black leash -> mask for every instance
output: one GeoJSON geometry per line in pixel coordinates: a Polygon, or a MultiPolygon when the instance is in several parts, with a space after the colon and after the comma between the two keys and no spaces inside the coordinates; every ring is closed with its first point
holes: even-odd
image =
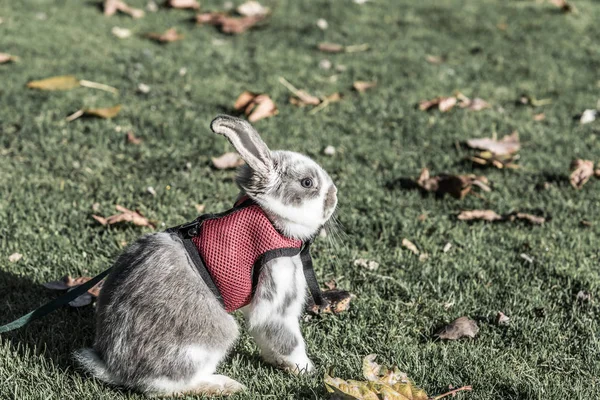
{"type": "Polygon", "coordinates": [[[0,333],[8,332],[22,327],[37,319],[38,319],[54,311],[60,307],[74,300],[86,292],[98,283],[109,273],[112,268],[111,267],[95,277],[71,290],[63,295],[51,301],[31,312],[11,322],[0,327],[0,333]]]}
{"type": "Polygon", "coordinates": [[[301,262],[302,262],[305,279],[310,292],[315,304],[321,309],[325,307],[327,302],[323,297],[313,266],[312,259],[310,253],[310,240],[305,245],[300,254],[301,262]]]}

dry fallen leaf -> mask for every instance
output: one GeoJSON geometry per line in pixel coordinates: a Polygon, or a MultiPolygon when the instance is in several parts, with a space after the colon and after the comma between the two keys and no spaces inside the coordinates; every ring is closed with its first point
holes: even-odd
{"type": "Polygon", "coordinates": [[[457,97],[437,97],[431,100],[424,100],[419,103],[419,108],[421,111],[425,111],[429,110],[435,106],[442,112],[446,112],[452,109],[456,105],[457,101],[457,97]]]}
{"type": "Polygon", "coordinates": [[[153,228],[156,228],[155,224],[142,215],[139,211],[133,211],[119,205],[116,205],[115,207],[119,213],[105,218],[97,215],[91,215],[94,219],[104,226],[111,225],[122,222],[130,222],[138,226],[145,226],[153,228]]]}
{"type": "Polygon", "coordinates": [[[543,225],[545,221],[545,218],[543,217],[538,216],[526,213],[523,213],[518,212],[514,213],[504,217],[504,219],[511,221],[518,220],[520,220],[528,222],[534,225],[543,225]]]}
{"type": "Polygon", "coordinates": [[[505,135],[500,141],[495,138],[485,138],[471,139],[467,140],[467,145],[470,147],[475,149],[486,150],[498,156],[510,155],[516,153],[520,148],[520,143],[518,133],[515,131],[509,135],[505,135]]]}
{"type": "Polygon", "coordinates": [[[550,0],[550,2],[560,9],[562,12],[567,13],[576,13],[577,11],[573,5],[565,0],[550,0]]]}
{"type": "Polygon", "coordinates": [[[236,168],[244,164],[244,162],[237,153],[229,152],[224,154],[219,157],[213,157],[212,160],[213,166],[217,169],[229,169],[236,168]]]}
{"type": "Polygon", "coordinates": [[[477,165],[484,166],[492,166],[499,169],[518,169],[519,165],[513,163],[519,159],[518,154],[501,155],[497,155],[489,151],[483,151],[476,154],[467,158],[477,165]]]}
{"type": "Polygon", "coordinates": [[[344,46],[339,44],[324,42],[318,44],[318,49],[321,51],[331,53],[339,53],[344,51],[344,46]]]}
{"type": "Polygon", "coordinates": [[[262,5],[257,1],[252,1],[252,0],[244,3],[237,7],[236,10],[240,15],[248,17],[264,16],[269,15],[270,9],[262,5]]]}
{"type": "Polygon", "coordinates": [[[589,160],[576,159],[572,161],[570,168],[571,170],[570,181],[571,185],[576,189],[581,189],[586,182],[595,174],[594,169],[594,163],[589,160]]]}
{"type": "Polygon", "coordinates": [[[446,57],[442,56],[428,55],[426,57],[426,61],[429,63],[438,65],[443,63],[446,61],[446,57]]]}
{"type": "Polygon", "coordinates": [[[525,221],[535,225],[542,225],[545,221],[544,217],[534,215],[526,213],[516,212],[502,216],[491,210],[471,210],[467,211],[463,211],[456,217],[460,220],[469,221],[473,220],[496,221],[508,221],[512,222],[518,220],[525,221]]]}
{"type": "Polygon", "coordinates": [[[540,114],[535,114],[533,117],[534,121],[541,121],[545,120],[546,117],[544,113],[538,113],[540,114]]]}
{"type": "Polygon", "coordinates": [[[463,211],[458,215],[458,219],[467,221],[474,220],[478,220],[493,221],[502,220],[503,218],[495,212],[491,210],[472,210],[468,211],[463,211]]]}
{"type": "Polygon", "coordinates": [[[134,18],[142,18],[144,15],[144,11],[140,9],[133,8],[127,5],[124,1],[120,0],[105,0],[104,5],[104,15],[108,16],[112,16],[118,11],[129,15],[134,18]]]}
{"type": "Polygon", "coordinates": [[[322,308],[318,308],[311,296],[307,301],[306,306],[306,311],[313,315],[324,314],[331,314],[329,313],[337,314],[348,310],[350,306],[350,301],[354,296],[349,292],[345,290],[335,288],[335,289],[325,290],[321,292],[326,305],[322,308]]]}
{"type": "Polygon", "coordinates": [[[90,117],[94,117],[106,119],[111,119],[118,115],[121,109],[121,105],[115,105],[117,106],[102,108],[80,109],[67,117],[66,120],[70,122],[83,116],[90,117]]]}
{"type": "Polygon", "coordinates": [[[81,86],[79,79],[72,75],[66,75],[64,76],[57,76],[41,80],[32,81],[27,83],[27,87],[34,89],[54,91],[55,90],[70,90],[81,86]]]}
{"type": "Polygon", "coordinates": [[[455,320],[440,330],[440,331],[435,335],[441,339],[451,340],[455,340],[466,337],[473,338],[477,335],[479,329],[476,322],[467,317],[463,316],[455,320]]]}
{"type": "Polygon", "coordinates": [[[168,0],[167,5],[172,8],[181,9],[199,9],[200,5],[197,0],[168,0]]]}
{"type": "Polygon", "coordinates": [[[405,238],[403,238],[401,244],[402,242],[402,246],[406,248],[416,255],[419,255],[420,253],[418,249],[414,243],[405,238]]]}
{"type": "MultiPolygon", "coordinates": [[[[83,277],[73,278],[67,275],[58,280],[45,283],[42,285],[48,289],[57,290],[72,290],[76,287],[88,281],[93,278],[87,277],[83,277]]],[[[93,297],[98,297],[104,281],[102,280],[83,294],[69,303],[70,306],[75,307],[81,307],[92,303],[93,297]]]]}
{"type": "Polygon", "coordinates": [[[595,121],[598,114],[598,110],[589,109],[587,109],[581,114],[580,119],[580,123],[583,124],[587,124],[592,122],[595,121]]]}
{"type": "Polygon", "coordinates": [[[412,380],[408,378],[406,374],[402,372],[395,366],[392,368],[381,366],[375,362],[376,354],[370,354],[363,359],[362,365],[363,375],[366,381],[350,380],[345,380],[336,377],[332,377],[332,371],[325,374],[324,381],[326,389],[332,395],[331,399],[344,400],[352,399],[361,400],[438,400],[461,391],[472,390],[472,386],[466,386],[450,390],[449,392],[437,396],[433,396],[429,398],[424,390],[417,387],[412,380]]]}
{"type": "Polygon", "coordinates": [[[129,38],[132,34],[131,30],[130,30],[126,28],[121,28],[116,26],[111,29],[111,33],[118,38],[123,39],[129,38]]]}
{"type": "Polygon", "coordinates": [[[195,204],[196,213],[201,214],[203,213],[205,209],[205,205],[203,204],[195,204]]]}
{"type": "Polygon", "coordinates": [[[250,122],[255,122],[261,119],[273,116],[278,113],[277,107],[268,95],[264,94],[256,94],[251,92],[245,91],[237,98],[234,105],[234,109],[238,111],[244,110],[244,112],[250,122]]]}
{"type": "Polygon", "coordinates": [[[110,92],[116,94],[119,92],[116,88],[103,84],[86,80],[81,80],[71,75],[66,75],[62,76],[56,76],[40,80],[27,82],[27,87],[33,89],[53,91],[58,90],[70,90],[82,86],[84,87],[98,89],[110,92]]]}
{"type": "Polygon", "coordinates": [[[181,40],[185,37],[177,33],[176,28],[170,28],[161,34],[157,33],[150,33],[146,34],[146,37],[157,42],[162,43],[168,43],[181,40]]]}
{"type": "Polygon", "coordinates": [[[373,271],[378,269],[379,265],[376,261],[360,258],[355,260],[353,264],[356,266],[364,268],[368,270],[373,271]]]}
{"type": "Polygon", "coordinates": [[[2,64],[10,62],[14,62],[18,61],[18,57],[5,53],[0,53],[0,64],[2,64]]]}
{"type": "Polygon", "coordinates": [[[496,317],[496,321],[497,325],[508,325],[510,321],[510,318],[506,316],[503,312],[498,312],[496,317]]]}
{"type": "Polygon", "coordinates": [[[9,262],[13,263],[17,262],[22,259],[23,255],[17,252],[16,252],[12,254],[8,257],[9,262]]]}
{"type": "Polygon", "coordinates": [[[137,145],[141,144],[143,140],[140,138],[135,136],[133,132],[134,131],[128,131],[126,134],[126,142],[132,144],[137,145]]]}
{"type": "Polygon", "coordinates": [[[470,99],[462,95],[460,104],[458,105],[462,108],[465,108],[469,110],[476,111],[478,111],[492,107],[490,105],[490,104],[483,100],[484,99],[478,98],[470,99]]]}
{"type": "Polygon", "coordinates": [[[353,87],[357,92],[362,93],[371,88],[373,88],[377,86],[377,82],[373,81],[356,81],[353,83],[353,87]]]}
{"type": "Polygon", "coordinates": [[[240,17],[232,17],[222,13],[211,13],[204,13],[196,15],[196,24],[207,24],[219,27],[221,32],[231,34],[239,34],[244,32],[253,27],[258,23],[267,17],[264,15],[260,15],[240,17]]]}
{"type": "Polygon", "coordinates": [[[49,289],[56,290],[66,290],[80,285],[90,280],[92,277],[83,277],[73,278],[69,275],[65,275],[65,276],[55,281],[48,282],[43,284],[43,286],[49,289]]]}
{"type": "Polygon", "coordinates": [[[488,192],[492,190],[488,185],[488,181],[486,177],[473,175],[456,175],[442,174],[431,177],[428,168],[423,168],[419,177],[416,182],[417,185],[427,192],[432,192],[442,196],[448,194],[455,198],[460,199],[464,198],[471,190],[473,186],[477,186],[484,191],[488,192]]]}

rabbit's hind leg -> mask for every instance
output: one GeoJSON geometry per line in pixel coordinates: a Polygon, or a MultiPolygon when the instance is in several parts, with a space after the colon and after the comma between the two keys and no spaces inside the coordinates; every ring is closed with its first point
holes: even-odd
{"type": "Polygon", "coordinates": [[[171,378],[165,377],[156,378],[146,383],[146,393],[157,396],[174,395],[199,394],[210,395],[229,395],[244,390],[245,386],[238,382],[226,376],[215,374],[216,368],[222,359],[226,356],[226,352],[213,349],[210,350],[203,346],[189,346],[183,353],[187,359],[186,361],[191,363],[197,368],[192,376],[183,380],[175,380],[171,378]]]}

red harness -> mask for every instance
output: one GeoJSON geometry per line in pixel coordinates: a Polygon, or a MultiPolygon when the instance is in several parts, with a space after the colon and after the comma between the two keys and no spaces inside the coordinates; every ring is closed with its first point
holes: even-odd
{"type": "Polygon", "coordinates": [[[314,287],[316,283],[309,251],[309,243],[296,239],[286,237],[276,230],[260,206],[244,196],[232,209],[220,214],[203,215],[191,223],[169,229],[168,232],[176,232],[182,238],[187,251],[207,285],[222,302],[227,312],[236,310],[250,303],[255,289],[262,266],[269,261],[279,257],[292,257],[300,254],[308,284],[315,300],[320,297],[320,292],[315,296],[314,287]]]}

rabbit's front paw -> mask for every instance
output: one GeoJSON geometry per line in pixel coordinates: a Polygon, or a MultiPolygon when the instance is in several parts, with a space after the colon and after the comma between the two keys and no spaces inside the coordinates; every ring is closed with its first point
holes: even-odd
{"type": "Polygon", "coordinates": [[[311,360],[306,357],[302,360],[299,360],[295,362],[291,360],[287,360],[282,364],[283,369],[295,375],[306,374],[310,373],[314,371],[314,365],[311,360]]]}

